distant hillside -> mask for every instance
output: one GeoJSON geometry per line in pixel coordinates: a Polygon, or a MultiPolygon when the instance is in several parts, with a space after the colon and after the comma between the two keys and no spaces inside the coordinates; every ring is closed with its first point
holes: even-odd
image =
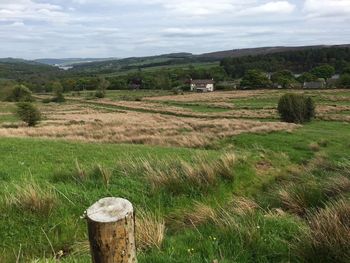
{"type": "Polygon", "coordinates": [[[350,44],[345,44],[347,45],[322,45],[310,46],[288,47],[283,46],[271,47],[250,48],[244,49],[238,49],[223,51],[214,52],[197,55],[197,57],[206,58],[210,58],[221,59],[229,57],[232,58],[237,58],[247,56],[252,56],[272,54],[284,52],[297,51],[313,49],[317,49],[330,48],[341,47],[350,48],[350,44]]]}
{"type": "Polygon", "coordinates": [[[40,65],[40,63],[35,61],[30,60],[26,60],[18,58],[0,58],[0,63],[9,63],[16,64],[20,63],[30,65],[40,65]]]}
{"type": "Polygon", "coordinates": [[[159,66],[168,65],[181,64],[190,63],[191,61],[195,62],[200,59],[196,59],[191,53],[172,53],[170,54],[165,54],[156,56],[138,57],[133,57],[115,60],[111,60],[79,64],[74,66],[73,70],[78,71],[98,72],[107,73],[118,71],[126,71],[126,70],[142,68],[159,66]]]}
{"type": "Polygon", "coordinates": [[[25,83],[34,90],[43,86],[50,81],[55,79],[62,74],[62,70],[61,70],[56,67],[38,63],[38,62],[19,59],[5,58],[7,59],[0,59],[0,79],[4,79],[17,81],[23,83],[25,83]]]}
{"type": "Polygon", "coordinates": [[[244,56],[236,56],[226,57],[222,59],[220,64],[231,78],[240,78],[249,70],[259,70],[267,72],[274,72],[282,70],[289,70],[295,73],[299,73],[300,74],[309,71],[314,68],[326,64],[333,66],[337,73],[342,73],[345,69],[350,67],[350,45],[342,45],[340,46],[328,46],[293,48],[286,48],[277,49],[279,52],[261,53],[263,54],[244,56]]]}
{"type": "Polygon", "coordinates": [[[289,52],[294,52],[306,50],[316,50],[338,48],[350,48],[350,44],[346,45],[338,45],[330,46],[324,45],[292,47],[266,47],[242,49],[215,52],[196,55],[189,53],[181,53],[165,54],[156,56],[140,57],[133,57],[116,60],[111,60],[86,63],[82,63],[77,65],[73,65],[73,70],[78,71],[94,73],[105,73],[121,72],[136,69],[148,68],[164,66],[186,65],[191,64],[213,62],[218,62],[226,58],[240,58],[254,56],[259,56],[289,52]]]}
{"type": "Polygon", "coordinates": [[[52,65],[69,66],[71,65],[84,63],[95,62],[111,60],[115,60],[118,58],[65,58],[61,59],[49,58],[44,58],[42,59],[36,59],[35,61],[43,64],[52,65]]]}

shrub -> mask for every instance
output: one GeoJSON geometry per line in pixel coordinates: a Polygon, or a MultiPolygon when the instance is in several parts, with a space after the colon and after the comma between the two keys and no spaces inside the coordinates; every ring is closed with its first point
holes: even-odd
{"type": "Polygon", "coordinates": [[[95,97],[98,98],[104,98],[105,96],[105,92],[101,90],[97,90],[95,93],[95,97]]]}
{"type": "Polygon", "coordinates": [[[284,94],[280,99],[278,105],[278,111],[280,116],[283,121],[293,123],[302,123],[309,122],[315,115],[315,107],[313,101],[310,97],[305,97],[304,95],[294,94],[284,94]]]}
{"type": "Polygon", "coordinates": [[[15,102],[30,102],[34,101],[33,96],[32,98],[32,93],[26,86],[22,85],[16,85],[12,90],[6,100],[8,101],[15,102]]]}
{"type": "Polygon", "coordinates": [[[35,126],[41,119],[41,114],[37,107],[36,107],[32,104],[28,102],[22,102],[17,104],[17,114],[20,118],[20,119],[28,124],[28,126],[35,126]]]}

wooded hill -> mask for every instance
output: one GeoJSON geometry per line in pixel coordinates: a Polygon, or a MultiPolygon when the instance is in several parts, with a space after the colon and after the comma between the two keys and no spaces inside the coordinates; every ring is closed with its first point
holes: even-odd
{"type": "Polygon", "coordinates": [[[34,91],[49,91],[50,82],[61,81],[65,91],[96,88],[96,84],[101,76],[111,82],[110,89],[128,89],[130,82],[136,81],[144,83],[143,88],[158,89],[170,89],[184,85],[189,78],[213,78],[217,81],[233,80],[241,77],[249,70],[253,69],[268,72],[274,72],[284,70],[289,70],[295,73],[307,72],[318,66],[326,64],[334,67],[337,73],[350,73],[350,45],[343,45],[339,46],[319,46],[297,47],[273,47],[236,50],[217,52],[200,55],[195,55],[188,53],[176,53],[157,56],[143,57],[136,57],[114,60],[93,62],[74,65],[73,69],[65,71],[56,67],[32,61],[17,59],[0,59],[0,79],[10,79],[26,85],[34,91]]]}

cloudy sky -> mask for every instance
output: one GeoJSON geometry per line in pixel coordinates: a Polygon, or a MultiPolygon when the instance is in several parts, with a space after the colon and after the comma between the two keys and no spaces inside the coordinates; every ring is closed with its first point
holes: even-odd
{"type": "Polygon", "coordinates": [[[350,43],[350,0],[0,0],[0,57],[42,58],[47,57],[120,57],[137,56],[186,51],[198,54],[206,52],[239,48],[284,45],[337,44],[350,43]]]}

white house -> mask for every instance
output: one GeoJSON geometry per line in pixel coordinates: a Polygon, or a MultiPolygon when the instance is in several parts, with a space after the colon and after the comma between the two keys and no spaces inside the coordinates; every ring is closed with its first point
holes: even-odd
{"type": "Polygon", "coordinates": [[[213,92],[214,90],[214,80],[212,79],[194,80],[191,79],[190,83],[191,91],[204,92],[213,92]]]}

